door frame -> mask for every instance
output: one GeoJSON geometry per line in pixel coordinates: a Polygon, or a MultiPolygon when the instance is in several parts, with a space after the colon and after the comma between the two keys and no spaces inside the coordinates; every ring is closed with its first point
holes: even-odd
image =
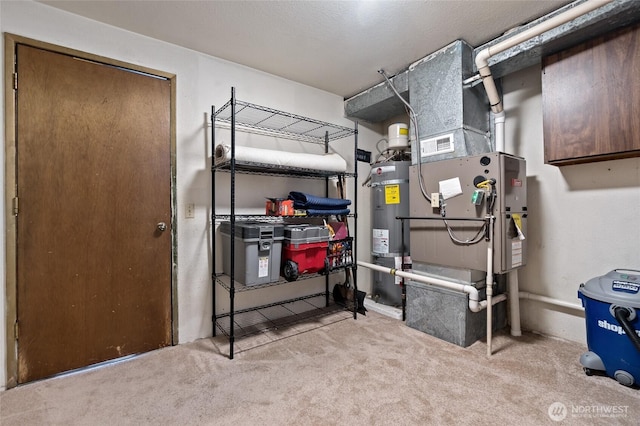
{"type": "Polygon", "coordinates": [[[170,81],[170,113],[171,203],[171,311],[171,323],[172,345],[176,345],[178,341],[177,242],[176,149],[176,75],[169,73],[97,55],[4,32],[4,39],[5,147],[5,258],[6,268],[5,272],[6,370],[6,389],[17,386],[17,296],[17,223],[14,211],[14,201],[16,197],[17,174],[16,151],[16,93],[14,89],[15,58],[16,44],[22,44],[108,65],[165,78],[170,81]]]}

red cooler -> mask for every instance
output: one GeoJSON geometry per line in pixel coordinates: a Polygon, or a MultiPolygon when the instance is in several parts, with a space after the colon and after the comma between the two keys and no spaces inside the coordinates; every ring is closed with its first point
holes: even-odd
{"type": "Polygon", "coordinates": [[[324,270],[329,238],[329,232],[327,228],[323,226],[303,225],[286,225],[284,229],[284,236],[282,252],[282,275],[289,281],[295,281],[299,275],[310,273],[316,273],[324,270]]]}

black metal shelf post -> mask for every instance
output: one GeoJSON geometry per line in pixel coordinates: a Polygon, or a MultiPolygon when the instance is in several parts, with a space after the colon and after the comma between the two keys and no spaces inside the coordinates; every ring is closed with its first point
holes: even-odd
{"type": "MultiPolygon", "coordinates": [[[[237,100],[235,90],[232,86],[230,100],[217,110],[212,106],[211,115],[212,167],[212,227],[214,234],[212,238],[212,307],[213,337],[220,329],[229,339],[229,358],[233,360],[236,335],[235,315],[321,296],[325,296],[325,308],[330,306],[329,276],[335,270],[329,270],[316,274],[309,274],[299,279],[309,279],[325,275],[325,292],[318,293],[236,311],[235,306],[236,293],[287,283],[285,280],[250,286],[235,282],[235,221],[257,217],[257,215],[236,215],[236,174],[241,173],[306,178],[325,179],[325,192],[328,197],[330,177],[338,176],[343,181],[345,177],[353,177],[357,183],[357,122],[353,129],[237,100]],[[318,144],[323,144],[325,154],[329,152],[329,142],[350,136],[354,136],[354,172],[333,172],[304,169],[296,167],[283,167],[266,164],[236,160],[236,130],[318,144]],[[216,225],[222,219],[230,221],[230,269],[227,275],[216,273],[217,248],[215,234],[216,225]],[[230,173],[230,214],[218,214],[216,207],[216,174],[219,171],[230,173]],[[230,127],[230,158],[216,163],[215,157],[216,146],[215,130],[219,122],[230,127]],[[229,312],[216,315],[216,290],[218,285],[229,293],[229,312]],[[227,329],[223,326],[222,320],[229,320],[227,329]]],[[[351,240],[352,264],[342,268],[352,273],[354,290],[357,295],[356,261],[355,239],[357,235],[357,188],[354,184],[353,214],[346,215],[344,219],[353,218],[354,222],[353,236],[351,240]]],[[[353,311],[354,319],[357,318],[357,297],[353,311]]],[[[276,217],[259,216],[277,221],[276,217]]]]}
{"type": "MultiPolygon", "coordinates": [[[[329,275],[327,274],[325,278],[325,306],[328,307],[330,302],[329,297],[329,275]]],[[[329,151],[329,134],[327,130],[325,133],[324,151],[326,155],[329,151]]],[[[329,195],[329,179],[328,175],[325,179],[325,196],[328,197],[329,195]]]]}
{"type": "Polygon", "coordinates": [[[353,233],[354,239],[352,243],[352,265],[351,270],[353,275],[354,289],[354,319],[357,319],[358,303],[357,270],[357,243],[358,239],[357,235],[358,231],[357,223],[358,215],[357,209],[358,201],[358,195],[357,197],[358,190],[357,186],[358,166],[357,156],[358,150],[358,123],[356,122],[354,126],[354,203],[355,206],[354,219],[355,224],[353,233]]]}
{"type": "Polygon", "coordinates": [[[212,243],[211,279],[212,278],[212,335],[215,338],[217,325],[216,320],[216,271],[216,240],[215,235],[216,203],[216,169],[214,166],[215,140],[215,106],[212,104],[211,111],[211,171],[212,177],[211,200],[211,224],[212,234],[211,239],[212,243]]]}

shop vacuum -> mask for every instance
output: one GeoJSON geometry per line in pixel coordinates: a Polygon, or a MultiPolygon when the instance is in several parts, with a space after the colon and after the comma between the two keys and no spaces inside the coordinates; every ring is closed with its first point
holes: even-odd
{"type": "Polygon", "coordinates": [[[603,372],[625,386],[640,385],[640,271],[616,269],[602,276],[593,278],[580,286],[578,293],[585,311],[587,342],[589,351],[580,356],[580,362],[586,374],[591,376],[595,372],[603,372]]]}

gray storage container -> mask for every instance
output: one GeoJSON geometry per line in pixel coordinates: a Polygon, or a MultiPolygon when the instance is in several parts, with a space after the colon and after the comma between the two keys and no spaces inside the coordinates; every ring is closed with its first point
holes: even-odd
{"type": "MultiPolygon", "coordinates": [[[[270,283],[278,281],[280,276],[280,268],[284,225],[280,224],[250,221],[235,222],[234,277],[235,281],[248,286],[270,283]]],[[[223,272],[227,275],[231,275],[231,225],[229,221],[223,221],[220,225],[223,247],[223,272]]]]}
{"type": "Polygon", "coordinates": [[[284,225],[284,238],[286,243],[292,244],[297,248],[299,244],[306,244],[320,242],[325,242],[329,241],[329,230],[324,226],[303,224],[284,225]]]}

